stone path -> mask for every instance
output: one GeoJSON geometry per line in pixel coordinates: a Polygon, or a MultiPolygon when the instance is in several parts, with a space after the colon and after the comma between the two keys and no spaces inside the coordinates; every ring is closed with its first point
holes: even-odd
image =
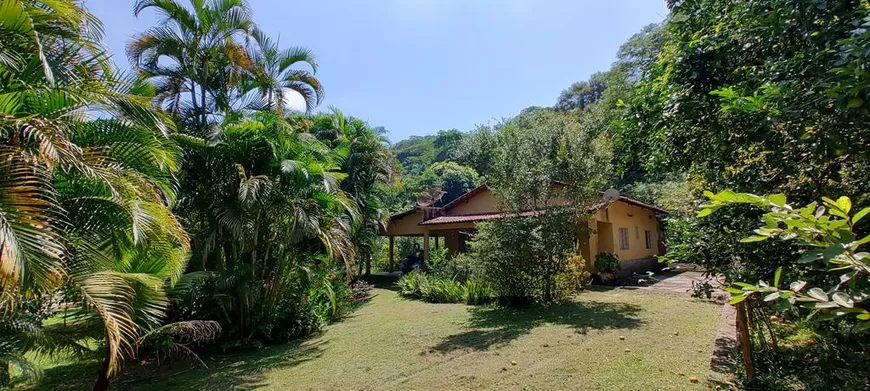
{"type": "Polygon", "coordinates": [[[672,293],[691,294],[693,282],[703,282],[705,279],[703,272],[694,271],[676,272],[665,272],[654,275],[654,278],[660,279],[660,281],[650,285],[639,288],[641,289],[662,292],[672,293]]]}

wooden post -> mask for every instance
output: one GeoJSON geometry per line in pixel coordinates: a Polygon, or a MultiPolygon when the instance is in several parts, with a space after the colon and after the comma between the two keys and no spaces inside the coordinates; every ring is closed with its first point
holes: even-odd
{"type": "Polygon", "coordinates": [[[746,377],[747,383],[751,383],[754,380],[755,372],[754,364],[752,360],[752,349],[749,331],[745,302],[736,303],[736,324],[738,340],[737,342],[741,349],[746,371],[746,377]]]}
{"type": "Polygon", "coordinates": [[[437,236],[435,236],[435,248],[436,250],[439,249],[439,237],[437,236]]]}
{"type": "Polygon", "coordinates": [[[393,272],[394,262],[394,238],[393,236],[389,236],[389,270],[393,272]]]}
{"type": "Polygon", "coordinates": [[[424,263],[428,263],[429,257],[429,233],[428,231],[424,231],[423,236],[423,257],[424,263]]]}

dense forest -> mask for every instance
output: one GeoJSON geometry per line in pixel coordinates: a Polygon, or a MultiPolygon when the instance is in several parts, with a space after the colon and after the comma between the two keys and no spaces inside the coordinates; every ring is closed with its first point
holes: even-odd
{"type": "MultiPolygon", "coordinates": [[[[611,67],[553,93],[552,107],[528,107],[512,117],[472,129],[451,129],[389,144],[383,130],[333,108],[316,112],[327,88],[317,78],[318,63],[311,50],[285,45],[260,31],[245,0],[136,0],[133,14],[156,13],[161,21],[128,41],[126,57],[134,71],[122,74],[103,47],[100,21],[72,0],[5,0],[0,3],[0,387],[39,383],[39,357],[75,357],[95,364],[95,389],[106,389],[126,365],[235,352],[304,337],[351,312],[368,293],[359,277],[366,260],[387,271],[381,231],[391,215],[417,205],[440,206],[482,183],[489,183],[505,211],[526,211],[549,197],[553,181],[565,183],[571,203],[540,215],[482,224],[469,253],[451,261],[435,252],[436,263],[450,275],[438,282],[445,292],[460,292],[469,304],[497,302],[501,305],[555,303],[575,293],[589,276],[574,248],[572,228],[609,187],[671,211],[664,219],[667,252],[659,261],[694,263],[708,272],[711,280],[694,288],[697,296],[709,295],[717,277],[750,314],[758,374],[737,374],[762,389],[865,389],[870,382],[867,353],[870,221],[870,133],[866,119],[870,108],[870,4],[862,1],[781,0],[726,2],[715,0],[669,1],[670,15],[661,23],[645,27],[621,46],[611,67]],[[299,94],[308,106],[304,113],[287,109],[287,94],[299,94]]],[[[400,252],[412,251],[411,243],[400,243],[400,252]]]]}

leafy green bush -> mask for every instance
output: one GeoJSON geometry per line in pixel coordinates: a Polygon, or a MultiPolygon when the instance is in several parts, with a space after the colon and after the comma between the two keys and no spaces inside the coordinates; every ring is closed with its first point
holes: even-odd
{"type": "Polygon", "coordinates": [[[462,284],[448,278],[429,276],[428,283],[422,291],[422,297],[425,301],[435,303],[458,303],[464,301],[466,290],[462,284]]]}
{"type": "Polygon", "coordinates": [[[557,291],[558,276],[569,269],[569,259],[573,251],[577,230],[573,214],[562,213],[558,210],[549,210],[544,214],[532,217],[512,218],[478,224],[478,232],[471,244],[472,248],[472,257],[479,263],[482,275],[491,283],[500,301],[509,304],[527,304],[533,302],[553,302],[560,299],[557,291]]]}
{"type": "Polygon", "coordinates": [[[856,322],[853,333],[870,331],[870,316],[865,303],[870,297],[868,282],[870,253],[861,250],[870,240],[870,234],[860,239],[853,228],[870,212],[870,208],[865,208],[853,214],[851,198],[843,196],[836,200],[823,197],[821,206],[816,201],[800,208],[789,205],[784,194],[776,194],[764,197],[746,193],[735,193],[727,190],[716,194],[705,192],[710,200],[699,213],[698,217],[704,217],[726,206],[736,204],[747,204],[770,211],[763,216],[764,226],[755,230],[755,235],[744,239],[746,243],[758,242],[773,238],[783,241],[796,241],[806,249],[794,265],[811,265],[815,267],[802,270],[799,275],[788,269],[784,279],[782,266],[776,270],[772,283],[761,281],[756,284],[736,282],[736,286],[728,289],[732,296],[732,304],[754,297],[763,297],[764,302],[776,301],[781,312],[796,306],[811,316],[820,315],[822,320],[845,317],[856,322]],[[824,290],[807,281],[818,284],[826,282],[828,286],[824,290]],[[838,274],[837,278],[829,278],[832,273],[838,274]],[[790,279],[791,283],[786,287],[785,282],[790,279]]]}
{"type": "Polygon", "coordinates": [[[428,272],[433,275],[445,278],[453,279],[459,282],[466,282],[474,275],[479,273],[478,267],[476,267],[474,260],[467,254],[458,254],[452,257],[447,258],[445,249],[445,256],[433,262],[430,253],[430,260],[428,268],[428,272]]]}
{"type": "Polygon", "coordinates": [[[422,298],[423,292],[428,290],[429,281],[427,276],[422,270],[415,270],[404,275],[399,279],[398,283],[401,295],[411,298],[422,298]]]}
{"type": "Polygon", "coordinates": [[[600,272],[604,272],[613,273],[617,272],[621,270],[621,266],[620,261],[618,257],[615,253],[609,253],[603,252],[597,254],[595,263],[596,269],[600,272]]]}
{"type": "Polygon", "coordinates": [[[465,284],[465,303],[471,305],[478,305],[491,303],[495,299],[496,295],[491,283],[485,279],[479,277],[475,277],[468,280],[465,284]]]}
{"type": "Polygon", "coordinates": [[[585,268],[585,261],[580,254],[572,254],[567,259],[567,264],[564,270],[556,275],[556,300],[562,300],[566,299],[580,290],[589,282],[590,274],[585,268]]]}

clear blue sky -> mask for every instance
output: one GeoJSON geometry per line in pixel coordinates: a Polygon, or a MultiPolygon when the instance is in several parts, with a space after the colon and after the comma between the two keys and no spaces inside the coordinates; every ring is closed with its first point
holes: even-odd
{"type": "MultiPolygon", "coordinates": [[[[472,130],[474,126],[512,115],[529,106],[549,106],[554,104],[561,90],[595,72],[608,69],[620,44],[647,24],[660,22],[668,14],[664,0],[317,0],[296,1],[275,0],[250,0],[257,23],[269,34],[280,37],[282,46],[304,46],[314,51],[320,66],[318,74],[326,92],[322,110],[332,105],[375,126],[385,126],[393,142],[415,135],[431,134],[443,129],[472,130]]],[[[133,0],[87,0],[86,4],[105,24],[106,42],[120,67],[128,67],[123,47],[131,36],[155,24],[157,16],[149,10],[137,19],[132,15],[133,0]]]]}

